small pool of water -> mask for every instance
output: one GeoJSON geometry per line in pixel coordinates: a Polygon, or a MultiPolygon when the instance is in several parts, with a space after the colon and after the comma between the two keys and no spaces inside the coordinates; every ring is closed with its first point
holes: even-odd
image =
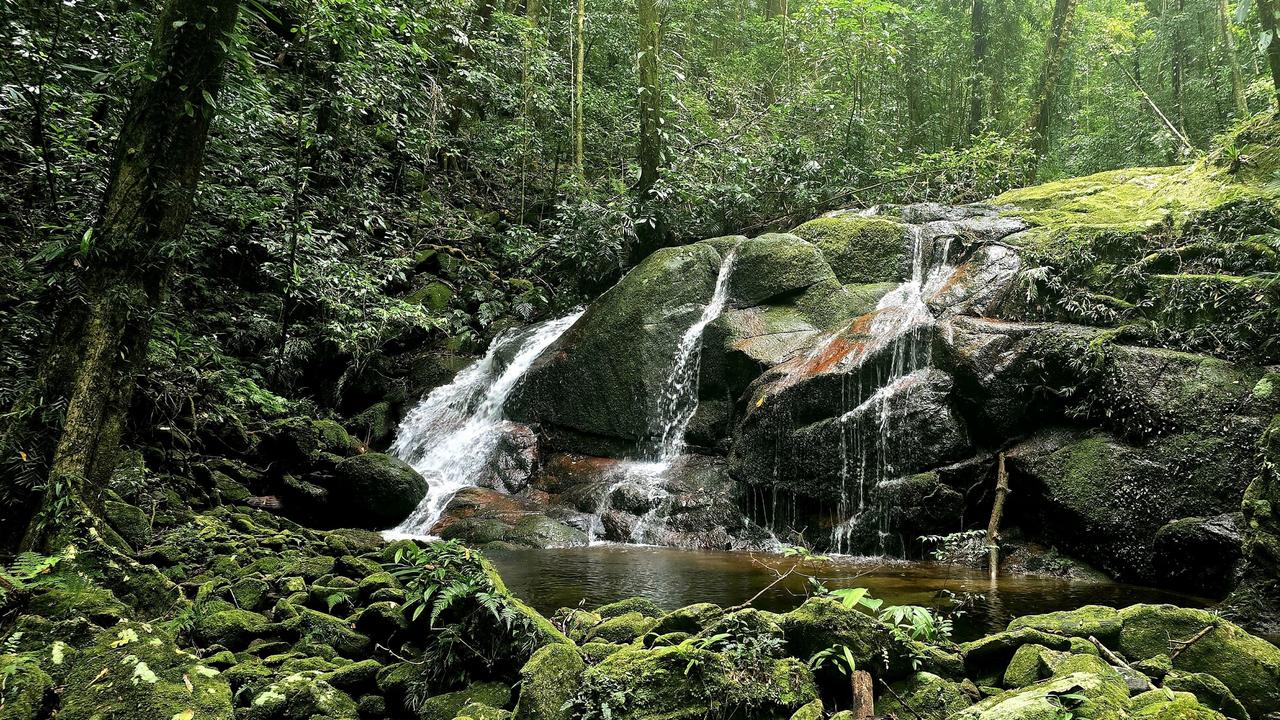
{"type": "MultiPolygon", "coordinates": [[[[729,607],[748,600],[776,578],[774,570],[789,568],[791,561],[776,555],[687,550],[623,545],[607,545],[571,549],[487,552],[512,592],[547,616],[560,607],[583,605],[588,608],[634,596],[644,596],[668,610],[703,601],[729,607]]],[[[806,572],[819,577],[828,588],[865,587],[888,604],[947,605],[946,590],[967,601],[965,612],[956,619],[954,637],[961,642],[1003,629],[1014,616],[1077,608],[1086,604],[1124,606],[1136,603],[1170,603],[1198,608],[1209,604],[1208,600],[1140,586],[1025,576],[1001,577],[994,588],[984,572],[939,563],[836,557],[829,562],[813,565],[806,572]]],[[[804,602],[806,579],[794,575],[753,602],[754,607],[782,613],[804,602]]]]}

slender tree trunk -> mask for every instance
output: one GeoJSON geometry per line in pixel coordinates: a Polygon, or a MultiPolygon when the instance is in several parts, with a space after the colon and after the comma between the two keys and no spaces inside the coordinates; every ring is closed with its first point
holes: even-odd
{"type": "Polygon", "coordinates": [[[986,71],[985,67],[989,41],[989,24],[987,13],[986,0],[973,0],[971,12],[972,74],[969,116],[967,132],[970,137],[975,136],[980,130],[984,114],[984,105],[987,83],[986,71]]]}
{"type": "Polygon", "coordinates": [[[578,176],[582,178],[584,171],[584,107],[583,92],[584,88],[585,44],[585,0],[577,0],[575,21],[576,29],[576,40],[574,60],[573,126],[574,169],[578,176]]]}
{"type": "Polygon", "coordinates": [[[1071,29],[1078,0],[1056,0],[1049,33],[1047,38],[1043,64],[1036,100],[1034,104],[1030,124],[1032,148],[1038,158],[1042,158],[1047,153],[1048,143],[1048,131],[1052,109],[1055,99],[1055,92],[1064,54],[1070,38],[1071,29]]]}
{"type": "Polygon", "coordinates": [[[1229,67],[1235,109],[1240,117],[1248,116],[1248,108],[1236,45],[1234,30],[1231,25],[1230,11],[1226,0],[1220,0],[1218,10],[1220,28],[1226,61],[1229,67]]]}
{"type": "Polygon", "coordinates": [[[161,16],[148,58],[143,84],[135,92],[122,126],[85,267],[86,296],[63,309],[59,334],[72,347],[51,349],[50,361],[61,365],[64,378],[53,381],[68,389],[66,416],[38,511],[22,544],[29,548],[50,549],[79,520],[96,515],[99,488],[114,468],[120,434],[149,338],[152,315],[163,297],[171,267],[171,246],[180,239],[191,211],[209,127],[216,111],[212,103],[220,87],[224,63],[239,7],[237,0],[170,0],[161,16]]]}
{"type": "Polygon", "coordinates": [[[1176,4],[1172,17],[1165,16],[1171,27],[1170,85],[1173,107],[1174,120],[1182,134],[1186,134],[1184,91],[1184,79],[1187,62],[1187,51],[1183,24],[1185,12],[1185,0],[1175,0],[1176,4]]]}
{"type": "Polygon", "coordinates": [[[1264,31],[1269,32],[1272,39],[1266,50],[1267,58],[1272,77],[1275,97],[1278,106],[1280,106],[1280,38],[1277,38],[1277,23],[1274,0],[1257,0],[1257,6],[1261,24],[1264,31]]]}
{"type": "Polygon", "coordinates": [[[638,38],[638,73],[639,135],[637,152],[640,174],[636,187],[637,205],[637,253],[632,253],[635,259],[641,259],[660,245],[665,232],[655,207],[653,190],[658,178],[662,155],[661,122],[661,93],[659,69],[661,34],[657,0],[637,0],[638,38]]]}

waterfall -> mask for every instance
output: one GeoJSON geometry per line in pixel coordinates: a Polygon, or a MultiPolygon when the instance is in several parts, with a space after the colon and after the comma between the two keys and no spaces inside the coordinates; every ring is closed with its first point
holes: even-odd
{"type": "Polygon", "coordinates": [[[729,284],[737,252],[736,245],[722,260],[712,297],[698,320],[684,333],[678,346],[670,378],[663,391],[657,412],[650,420],[651,433],[656,439],[654,446],[647,455],[649,460],[666,465],[680,455],[684,448],[687,428],[697,408],[702,347],[702,339],[706,326],[719,317],[727,300],[729,284]]]}
{"type": "Polygon", "coordinates": [[[663,484],[664,474],[684,451],[687,428],[697,410],[703,335],[706,327],[721,315],[728,298],[730,281],[738,249],[736,245],[722,259],[712,296],[697,321],[686,330],[677,347],[670,374],[653,413],[649,416],[650,442],[638,460],[627,461],[620,469],[620,478],[609,485],[600,500],[587,535],[593,543],[601,532],[603,515],[610,510],[613,493],[624,485],[632,485],[654,504],[639,520],[628,539],[637,543],[644,542],[647,533],[660,528],[668,494],[663,484]]]}
{"type": "MultiPolygon", "coordinates": [[[[909,226],[912,255],[911,276],[879,301],[867,329],[868,338],[858,354],[854,371],[848,374],[855,379],[854,388],[844,388],[844,406],[854,405],[839,417],[841,437],[840,499],[836,511],[843,520],[832,529],[831,548],[841,554],[852,549],[854,532],[862,515],[867,511],[867,488],[895,476],[900,459],[894,451],[894,432],[891,421],[894,401],[922,383],[932,362],[931,341],[936,319],[926,300],[946,283],[955,269],[948,260],[955,228],[945,222],[909,226]]],[[[884,524],[878,524],[883,544],[884,524]]]]}
{"type": "Polygon", "coordinates": [[[478,485],[506,433],[504,410],[505,402],[537,358],[581,316],[582,311],[571,315],[502,334],[494,340],[484,356],[460,372],[451,383],[434,390],[409,413],[399,426],[391,452],[411,465],[429,481],[429,493],[410,516],[391,533],[408,535],[428,535],[458,490],[478,485]]]}

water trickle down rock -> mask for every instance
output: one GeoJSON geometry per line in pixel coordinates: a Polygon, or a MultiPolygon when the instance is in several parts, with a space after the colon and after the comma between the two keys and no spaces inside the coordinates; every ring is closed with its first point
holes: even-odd
{"type": "Polygon", "coordinates": [[[933,344],[955,314],[980,312],[998,299],[1019,267],[1016,254],[992,242],[1023,227],[1017,219],[999,217],[993,209],[978,207],[951,208],[923,205],[889,209],[904,223],[909,262],[905,280],[881,299],[874,310],[815,340],[808,350],[772,369],[756,382],[749,395],[746,419],[734,449],[736,474],[758,487],[752,515],[775,531],[797,528],[802,496],[825,508],[820,524],[830,527],[829,548],[836,552],[889,552],[890,503],[876,501],[876,490],[923,467],[931,467],[962,456],[968,447],[967,430],[949,406],[951,376],[933,367],[933,344]],[[790,491],[779,509],[779,487],[790,491]]]}
{"type": "Polygon", "coordinates": [[[670,374],[649,415],[650,436],[639,460],[623,462],[617,469],[619,476],[602,495],[589,536],[593,542],[602,534],[605,514],[613,508],[615,495],[629,496],[626,501],[632,510],[641,510],[639,520],[630,528],[629,538],[632,542],[643,543],[662,531],[662,518],[670,497],[664,482],[666,473],[680,457],[685,448],[687,429],[698,407],[698,385],[704,333],[707,326],[719,317],[726,304],[738,249],[736,245],[723,255],[712,296],[699,317],[684,333],[676,349],[670,374]]]}
{"type": "Polygon", "coordinates": [[[520,429],[507,421],[504,412],[505,402],[535,360],[582,315],[578,313],[502,334],[495,340],[482,358],[460,372],[452,382],[433,391],[412,410],[398,428],[391,452],[411,465],[428,480],[430,487],[427,495],[412,515],[391,532],[408,535],[429,535],[450,501],[460,489],[480,485],[496,466],[499,449],[517,434],[520,429]]]}

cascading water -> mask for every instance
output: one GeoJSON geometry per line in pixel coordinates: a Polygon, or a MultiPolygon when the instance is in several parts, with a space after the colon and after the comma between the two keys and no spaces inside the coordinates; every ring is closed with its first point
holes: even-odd
{"type": "Polygon", "coordinates": [[[493,458],[507,431],[503,409],[507,399],[537,358],[582,315],[578,313],[499,335],[482,358],[460,372],[452,382],[434,390],[411,411],[399,426],[391,452],[411,465],[429,481],[429,492],[414,512],[392,534],[421,536],[428,535],[455,494],[463,488],[477,485],[493,458]]]}
{"type": "Polygon", "coordinates": [[[626,462],[620,469],[621,477],[607,488],[602,496],[589,532],[589,539],[594,542],[601,532],[602,517],[609,510],[614,492],[624,485],[632,485],[639,494],[649,498],[650,507],[633,528],[630,540],[637,543],[644,542],[647,535],[656,530],[655,523],[661,514],[668,495],[662,484],[663,476],[684,450],[687,429],[697,409],[703,335],[707,326],[721,315],[728,298],[730,281],[737,253],[736,246],[722,258],[712,296],[699,318],[683,335],[676,351],[671,373],[649,422],[651,440],[640,459],[626,462]]]}
{"type": "MultiPolygon", "coordinates": [[[[932,363],[932,331],[938,323],[926,300],[950,278],[955,268],[948,262],[955,229],[945,222],[908,226],[912,245],[911,277],[881,299],[867,328],[867,338],[856,360],[856,371],[848,375],[856,379],[852,388],[843,387],[846,411],[839,417],[841,437],[840,499],[836,512],[843,520],[832,529],[831,544],[833,552],[844,553],[853,549],[852,535],[867,509],[867,486],[895,477],[898,461],[891,419],[895,400],[919,386],[932,363]]],[[[883,549],[883,523],[879,523],[880,541],[883,549]]]]}

